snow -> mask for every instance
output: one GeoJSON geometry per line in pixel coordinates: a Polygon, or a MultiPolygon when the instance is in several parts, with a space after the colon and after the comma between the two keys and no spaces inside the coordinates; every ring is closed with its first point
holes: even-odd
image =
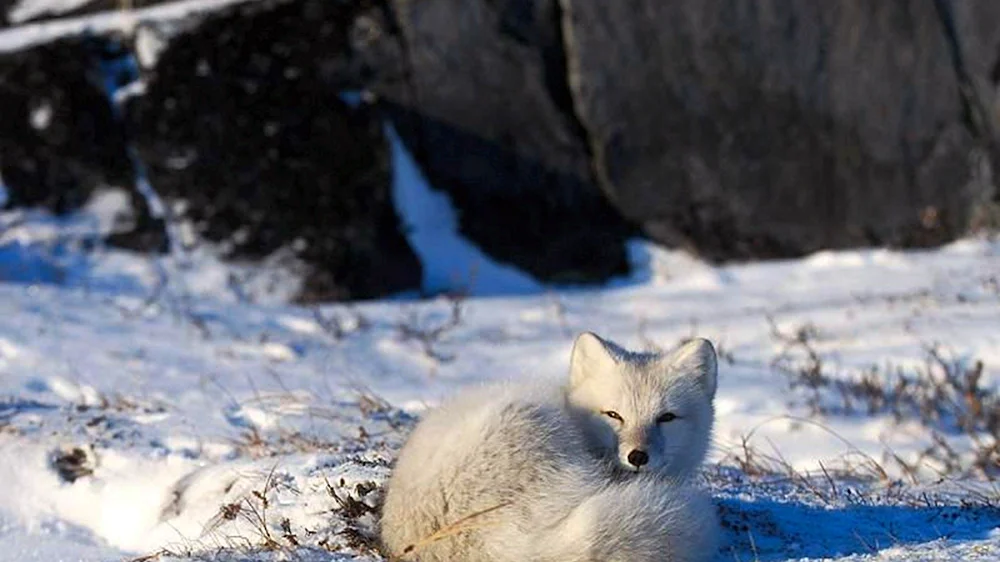
{"type": "MultiPolygon", "coordinates": [[[[474,295],[493,294],[520,294],[537,293],[541,288],[540,284],[514,267],[502,265],[487,257],[476,247],[459,235],[457,219],[447,195],[432,189],[391,125],[386,125],[392,153],[393,184],[392,189],[395,208],[400,211],[404,231],[409,242],[417,254],[424,268],[423,289],[425,293],[460,292],[474,295]]],[[[351,96],[342,93],[342,99],[356,100],[351,96]]]]}
{"type": "MultiPolygon", "coordinates": [[[[181,20],[188,17],[222,9],[228,6],[255,0],[178,0],[144,8],[131,10],[113,10],[82,16],[61,18],[56,20],[28,23],[0,30],[0,52],[10,52],[20,50],[69,36],[81,35],[85,33],[104,34],[115,32],[130,34],[143,24],[181,20]]],[[[51,10],[54,5],[63,8],[59,13],[73,10],[75,0],[22,0],[11,14],[11,23],[18,23],[51,10]]],[[[155,48],[146,51],[144,46],[144,55],[155,56],[155,48]]]]}
{"type": "Polygon", "coordinates": [[[47,14],[57,15],[75,10],[89,3],[92,0],[21,0],[13,5],[8,12],[8,18],[11,23],[17,24],[39,16],[43,16],[47,14]]]}
{"type": "Polygon", "coordinates": [[[101,238],[131,224],[129,196],[121,189],[99,189],[81,212],[58,217],[41,210],[22,209],[0,212],[0,282],[9,281],[32,284],[55,284],[69,288],[118,294],[125,300],[145,301],[158,298],[172,302],[205,296],[224,301],[254,301],[260,303],[289,302],[301,287],[303,264],[287,249],[279,250],[254,265],[237,262],[223,263],[221,249],[206,244],[185,252],[177,259],[158,257],[111,250],[102,245],[101,238]]]}
{"type": "Polygon", "coordinates": [[[154,68],[161,54],[167,46],[168,41],[163,32],[152,26],[138,26],[136,29],[135,40],[135,51],[137,61],[142,68],[147,69],[154,68]]]}
{"type": "Polygon", "coordinates": [[[32,109],[29,119],[33,128],[37,130],[43,130],[47,128],[51,122],[53,111],[51,105],[44,103],[32,109]]]}

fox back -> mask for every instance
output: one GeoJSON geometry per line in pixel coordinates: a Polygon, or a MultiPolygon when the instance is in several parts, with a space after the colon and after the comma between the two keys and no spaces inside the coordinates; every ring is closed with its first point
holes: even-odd
{"type": "Polygon", "coordinates": [[[556,394],[558,388],[524,387],[500,385],[465,393],[438,408],[418,425],[397,459],[382,508],[381,539],[389,554],[399,557],[412,551],[411,560],[443,562],[480,562],[518,559],[507,554],[524,550],[515,546],[531,533],[536,534],[566,518],[573,506],[580,504],[611,475],[606,466],[586,454],[586,438],[578,426],[571,423],[556,394]]]}

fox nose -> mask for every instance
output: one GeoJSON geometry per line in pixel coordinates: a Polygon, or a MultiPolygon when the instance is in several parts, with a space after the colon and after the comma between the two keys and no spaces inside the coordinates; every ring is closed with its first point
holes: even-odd
{"type": "Polygon", "coordinates": [[[627,457],[628,462],[636,467],[640,467],[648,463],[649,458],[647,452],[640,450],[632,450],[627,457]]]}

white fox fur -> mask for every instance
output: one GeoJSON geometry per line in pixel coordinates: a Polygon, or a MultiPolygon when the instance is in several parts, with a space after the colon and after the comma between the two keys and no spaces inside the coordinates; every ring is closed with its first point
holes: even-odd
{"type": "Polygon", "coordinates": [[[707,453],[714,421],[713,401],[717,383],[717,363],[714,348],[706,339],[694,339],[671,354],[641,353],[630,352],[591,333],[585,333],[577,338],[572,351],[568,400],[573,408],[584,415],[592,445],[604,450],[602,456],[616,457],[623,468],[638,471],[652,471],[676,478],[687,478],[701,465],[707,453]],[[649,457],[645,464],[637,467],[627,459],[632,451],[641,451],[649,457]],[[665,413],[675,417],[670,421],[657,422],[665,413]],[[611,412],[618,414],[618,420],[608,416],[611,412]]]}
{"type": "Polygon", "coordinates": [[[716,551],[717,520],[711,501],[686,480],[704,458],[710,436],[716,373],[714,350],[705,340],[694,341],[669,356],[631,354],[591,334],[583,334],[574,347],[569,388],[554,384],[501,385],[464,393],[432,412],[418,425],[401,452],[388,485],[381,518],[381,541],[391,558],[427,562],[699,562],[710,560],[716,551]],[[641,468],[629,465],[628,452],[642,447],[649,459],[641,468]],[[651,421],[671,410],[678,418],[658,425],[651,421]],[[601,414],[615,407],[623,423],[601,414]],[[638,473],[619,469],[627,464],[638,473]]]}

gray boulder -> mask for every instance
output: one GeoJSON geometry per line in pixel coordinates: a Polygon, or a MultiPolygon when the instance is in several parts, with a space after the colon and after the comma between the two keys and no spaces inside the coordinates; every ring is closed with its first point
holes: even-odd
{"type": "MultiPolygon", "coordinates": [[[[980,97],[988,87],[984,80],[998,53],[1000,6],[987,0],[953,2],[925,0],[800,2],[716,0],[638,0],[627,2],[562,1],[572,91],[590,143],[600,185],[627,217],[639,223],[647,234],[664,243],[690,247],[713,258],[744,258],[795,255],[820,249],[872,244],[921,245],[942,242],[964,232],[993,189],[981,166],[987,138],[968,123],[954,62],[965,58],[980,97]],[[960,52],[955,56],[940,12],[953,12],[960,52]]],[[[986,120],[997,121],[995,106],[986,120]]]]}

